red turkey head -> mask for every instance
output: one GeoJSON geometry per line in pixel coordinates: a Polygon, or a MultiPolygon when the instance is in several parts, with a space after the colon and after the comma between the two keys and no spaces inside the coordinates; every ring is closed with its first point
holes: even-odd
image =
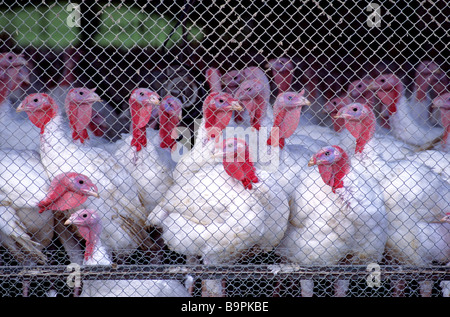
{"type": "Polygon", "coordinates": [[[39,213],[41,213],[46,210],[57,210],[61,211],[76,208],[85,202],[89,196],[100,198],[97,187],[87,176],[77,173],[72,172],[70,173],[65,173],[57,175],[52,181],[45,198],[38,203],[38,207],[40,208],[39,213]]]}
{"type": "Polygon", "coordinates": [[[382,111],[382,116],[388,116],[393,115],[397,110],[397,105],[403,93],[403,84],[398,76],[394,74],[382,74],[375,79],[370,82],[368,89],[374,90],[377,96],[385,107],[387,108],[388,113],[385,115],[382,111]]]}
{"type": "Polygon", "coordinates": [[[323,148],[313,155],[308,163],[309,167],[316,165],[318,165],[319,172],[324,182],[331,187],[333,192],[335,193],[336,189],[344,187],[343,178],[351,169],[348,155],[340,146],[335,145],[333,146],[327,146],[323,148]]]}
{"type": "Polygon", "coordinates": [[[223,165],[227,174],[232,177],[241,182],[246,189],[253,189],[253,184],[259,182],[254,165],[251,159],[249,148],[245,140],[237,138],[230,138],[223,140],[222,150],[214,153],[214,157],[223,157],[223,165]]]}
{"type": "Polygon", "coordinates": [[[242,111],[242,107],[237,99],[233,98],[229,93],[222,93],[216,92],[208,95],[205,100],[203,104],[203,115],[205,119],[205,126],[207,133],[208,138],[216,138],[217,141],[222,132],[230,122],[233,112],[233,110],[238,111],[242,111]]]}
{"type": "Polygon", "coordinates": [[[308,99],[303,96],[305,92],[303,89],[300,93],[292,92],[286,92],[279,94],[274,104],[274,122],[270,137],[267,141],[267,144],[273,146],[279,146],[282,150],[285,143],[285,139],[290,137],[295,131],[300,121],[301,111],[304,106],[308,106],[311,104],[308,99]],[[278,139],[276,136],[275,130],[278,134],[278,139]]]}
{"type": "Polygon", "coordinates": [[[353,102],[357,102],[366,104],[370,106],[374,106],[373,103],[373,99],[374,95],[373,91],[369,89],[372,79],[357,79],[359,80],[352,81],[347,88],[347,91],[350,98],[351,98],[353,102]]]}
{"type": "Polygon", "coordinates": [[[278,89],[278,94],[285,92],[291,89],[292,80],[293,80],[294,65],[290,58],[284,56],[276,59],[271,59],[268,61],[267,68],[271,69],[273,80],[276,84],[278,89]]]}
{"type": "Polygon", "coordinates": [[[251,126],[257,130],[261,127],[260,122],[267,107],[265,98],[264,98],[266,91],[267,87],[263,82],[258,79],[250,79],[243,82],[235,94],[236,98],[243,104],[250,115],[251,121],[251,126]]]}
{"type": "Polygon", "coordinates": [[[30,84],[29,77],[29,71],[27,67],[26,68],[27,62],[21,55],[17,55],[13,53],[7,53],[5,54],[0,54],[0,104],[7,98],[10,93],[14,91],[23,84],[28,85],[30,84]]]}
{"type": "Polygon", "coordinates": [[[10,67],[20,67],[27,66],[27,62],[21,54],[19,55],[9,52],[10,53],[6,53],[0,54],[0,68],[2,69],[6,69],[10,67]]]}
{"type": "Polygon", "coordinates": [[[86,242],[85,255],[85,260],[88,260],[93,254],[96,245],[100,238],[102,230],[101,216],[95,210],[82,209],[75,212],[66,220],[65,225],[74,225],[78,227],[79,232],[86,242]]]}
{"type": "Polygon", "coordinates": [[[333,121],[333,127],[336,132],[340,132],[344,127],[346,121],[342,118],[337,118],[335,117],[339,110],[346,105],[352,102],[351,98],[347,95],[339,96],[333,98],[324,104],[323,109],[323,110],[329,114],[333,121]]]}
{"type": "Polygon", "coordinates": [[[35,93],[27,96],[17,108],[16,111],[19,112],[25,111],[27,114],[31,122],[41,130],[41,134],[44,132],[45,126],[49,121],[57,115],[58,111],[58,107],[56,103],[48,94],[42,93],[35,93]]]}
{"type": "Polygon", "coordinates": [[[356,147],[355,152],[359,153],[363,151],[364,147],[372,138],[375,133],[376,125],[376,120],[375,115],[372,109],[368,105],[357,103],[352,103],[347,105],[340,109],[336,116],[337,118],[341,118],[345,120],[345,126],[350,133],[356,138],[356,147]]]}

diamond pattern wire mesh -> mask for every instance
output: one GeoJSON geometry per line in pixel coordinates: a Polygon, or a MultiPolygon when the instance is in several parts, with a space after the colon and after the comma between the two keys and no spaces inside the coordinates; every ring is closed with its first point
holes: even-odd
{"type": "Polygon", "coordinates": [[[449,296],[450,224],[444,222],[450,206],[447,133],[449,125],[449,7],[446,1],[349,2],[345,1],[158,1],[29,1],[1,2],[0,89],[2,95],[0,131],[0,295],[5,296],[222,296],[288,297],[309,296],[449,296]],[[371,124],[368,120],[357,128],[335,117],[340,108],[376,116],[376,135],[367,145],[371,124]],[[248,143],[214,141],[215,132],[206,125],[224,128],[222,138],[239,136],[248,143]],[[340,145],[349,156],[349,165],[342,163],[340,150],[332,147],[311,159],[326,145],[340,145]],[[327,169],[319,160],[331,155],[340,163],[339,170],[327,169]],[[303,110],[280,116],[291,108],[277,108],[281,103],[300,102],[303,110]],[[94,99],[91,109],[78,112],[87,95],[94,99]],[[269,104],[258,126],[258,113],[260,105],[269,104]],[[50,106],[34,113],[31,107],[40,104],[50,106]],[[142,111],[144,103],[150,104],[153,96],[152,110],[142,111]],[[292,137],[283,129],[294,124],[292,137]],[[47,109],[56,103],[56,112],[47,109]]]}

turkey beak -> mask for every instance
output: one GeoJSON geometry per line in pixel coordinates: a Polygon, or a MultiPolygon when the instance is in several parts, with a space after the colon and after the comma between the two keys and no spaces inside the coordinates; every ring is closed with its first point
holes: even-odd
{"type": "Polygon", "coordinates": [[[92,95],[88,98],[88,102],[90,103],[101,102],[103,101],[97,93],[92,92],[92,95]]]}
{"type": "Polygon", "coordinates": [[[308,167],[311,167],[317,164],[316,158],[314,156],[312,157],[311,158],[308,163],[308,167]]]}
{"type": "Polygon", "coordinates": [[[26,111],[26,110],[25,106],[23,102],[22,101],[16,109],[16,112],[22,112],[26,111]]]}
{"type": "Polygon", "coordinates": [[[89,190],[84,190],[83,193],[88,196],[92,196],[96,198],[100,198],[100,196],[96,189],[92,188],[89,190]]]}
{"type": "Polygon", "coordinates": [[[230,105],[231,110],[242,111],[243,109],[243,108],[238,101],[234,101],[232,102],[231,103],[231,107],[230,105]]]}
{"type": "Polygon", "coordinates": [[[64,223],[64,225],[68,226],[69,225],[74,224],[74,215],[71,215],[64,223]]]}
{"type": "Polygon", "coordinates": [[[375,91],[381,88],[376,82],[373,81],[371,82],[367,85],[367,90],[375,91]]]}
{"type": "Polygon", "coordinates": [[[303,98],[301,102],[301,105],[304,106],[310,106],[311,104],[311,103],[308,99],[304,98],[303,98]]]}

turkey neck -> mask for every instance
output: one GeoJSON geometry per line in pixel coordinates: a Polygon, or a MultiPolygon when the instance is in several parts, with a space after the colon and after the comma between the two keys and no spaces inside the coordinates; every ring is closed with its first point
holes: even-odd
{"type": "Polygon", "coordinates": [[[263,96],[259,95],[254,98],[250,100],[246,101],[243,101],[244,104],[250,115],[250,122],[252,127],[259,131],[259,130],[261,126],[261,120],[265,111],[266,107],[266,102],[263,96]]]}
{"type": "Polygon", "coordinates": [[[147,140],[146,125],[150,119],[152,110],[151,107],[144,107],[134,100],[130,101],[130,106],[132,121],[132,135],[131,146],[134,146],[138,152],[143,148],[147,146],[147,140]]]}
{"type": "Polygon", "coordinates": [[[218,111],[214,111],[209,107],[207,107],[204,112],[205,120],[205,128],[208,134],[208,138],[212,138],[217,137],[216,133],[218,133],[224,129],[228,124],[231,119],[232,113],[230,112],[218,111]]]}
{"type": "MultiPolygon", "coordinates": [[[[398,110],[397,108],[399,104],[399,102],[403,94],[403,84],[400,82],[386,92],[386,91],[383,90],[377,93],[378,96],[383,104],[387,106],[388,115],[387,116],[388,118],[395,114],[398,110]]],[[[385,120],[384,124],[386,128],[390,128],[389,123],[390,125],[389,120],[385,120]]]]}
{"type": "Polygon", "coordinates": [[[376,120],[372,111],[370,115],[362,120],[350,120],[345,123],[347,129],[356,139],[356,144],[355,153],[362,153],[365,148],[367,144],[373,137],[375,133],[376,127],[376,120]]]}
{"type": "Polygon", "coordinates": [[[160,145],[161,148],[168,148],[173,149],[176,144],[176,140],[172,137],[174,132],[178,125],[179,121],[176,115],[166,111],[162,111],[159,117],[160,125],[159,135],[161,140],[160,145]]]}
{"type": "Polygon", "coordinates": [[[111,264],[111,261],[108,256],[102,244],[100,239],[100,235],[102,231],[102,226],[100,222],[89,226],[82,226],[78,228],[79,232],[86,241],[86,245],[84,257],[84,264],[89,265],[96,265],[100,264],[105,265],[111,264]]]}
{"type": "Polygon", "coordinates": [[[37,110],[33,112],[28,114],[30,120],[34,125],[40,129],[41,136],[44,135],[44,132],[50,128],[50,123],[55,122],[58,126],[62,121],[61,116],[57,114],[57,105],[51,101],[51,105],[41,110],[37,110]]]}
{"type": "Polygon", "coordinates": [[[92,105],[88,103],[77,104],[73,102],[68,102],[67,106],[67,113],[69,121],[70,126],[72,130],[72,138],[74,141],[78,140],[83,143],[90,138],[87,131],[87,127],[91,121],[92,115],[92,105]]]}
{"type": "Polygon", "coordinates": [[[275,117],[273,127],[268,140],[267,141],[267,145],[278,146],[283,149],[285,145],[285,139],[290,137],[295,131],[300,121],[301,112],[301,108],[289,110],[285,109],[287,108],[282,107],[275,117]],[[278,128],[278,138],[275,132],[278,128]]]}

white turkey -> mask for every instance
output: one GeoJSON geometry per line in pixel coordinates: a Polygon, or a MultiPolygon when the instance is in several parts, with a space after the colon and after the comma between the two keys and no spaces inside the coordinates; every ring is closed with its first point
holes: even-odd
{"type": "Polygon", "coordinates": [[[440,120],[445,131],[441,139],[440,139],[433,145],[431,149],[417,152],[407,156],[407,160],[414,160],[428,166],[443,177],[450,183],[450,140],[449,136],[450,130],[450,93],[445,93],[433,99],[433,108],[438,108],[441,116],[440,120]]]}
{"type": "MultiPolygon", "coordinates": [[[[386,211],[381,196],[381,189],[376,179],[366,173],[362,173],[357,166],[359,162],[349,158],[346,152],[337,145],[324,147],[311,157],[308,166],[318,165],[318,169],[305,171],[297,190],[295,199],[293,203],[297,205],[297,212],[291,215],[288,228],[285,236],[276,251],[288,261],[303,265],[365,264],[381,261],[387,238],[387,222],[386,211]]],[[[335,285],[335,296],[345,296],[349,286],[349,280],[338,280],[335,285]]],[[[313,280],[301,280],[302,296],[313,296],[313,280]]]]}
{"type": "Polygon", "coordinates": [[[17,151],[5,149],[0,151],[0,211],[1,217],[0,234],[2,245],[8,249],[17,260],[24,264],[38,263],[45,264],[47,260],[43,250],[51,244],[55,232],[56,232],[71,261],[75,262],[80,258],[73,247],[76,243],[71,235],[58,230],[58,224],[53,212],[45,210],[63,211],[75,208],[82,204],[91,196],[98,197],[97,189],[90,179],[83,175],[76,173],[62,173],[50,181],[40,160],[39,153],[28,150],[17,151]]]}
{"type": "Polygon", "coordinates": [[[410,102],[404,93],[404,86],[399,77],[394,74],[381,74],[370,83],[369,88],[375,90],[377,96],[385,107],[380,115],[385,118],[388,123],[392,136],[410,145],[418,147],[425,147],[433,143],[443,135],[444,130],[440,127],[434,127],[425,121],[420,121],[416,119],[411,108],[415,104],[410,102]]]}
{"type": "MultiPolygon", "coordinates": [[[[428,230],[432,224],[440,220],[449,209],[450,193],[450,185],[446,180],[426,166],[416,161],[403,160],[387,162],[380,157],[374,149],[373,137],[375,129],[376,119],[371,107],[357,103],[353,103],[344,107],[339,111],[338,115],[346,120],[345,126],[356,139],[358,146],[354,155],[355,160],[360,161],[360,165],[367,174],[373,175],[382,187],[383,199],[388,215],[388,238],[386,246],[386,253],[392,258],[404,265],[421,266],[430,265],[432,260],[429,251],[429,244],[436,240],[436,232],[432,229],[428,230]]],[[[428,281],[421,281],[421,290],[422,296],[429,296],[431,292],[428,281]]]]}
{"type": "MultiPolygon", "coordinates": [[[[321,138],[324,142],[326,137],[331,143],[339,144],[347,153],[353,153],[359,145],[355,143],[355,139],[345,127],[345,119],[337,116],[338,111],[345,106],[354,102],[362,103],[367,105],[374,109],[375,105],[372,91],[368,88],[370,84],[369,80],[355,80],[349,84],[347,94],[341,94],[332,99],[324,105],[324,110],[332,116],[333,120],[333,130],[332,134],[323,134],[321,138]]],[[[375,134],[373,138],[373,142],[378,144],[373,148],[385,161],[393,161],[406,158],[407,156],[415,153],[416,147],[408,144],[390,135],[389,130],[383,127],[383,122],[377,121],[375,127],[375,134]]]]}
{"type": "MultiPolygon", "coordinates": [[[[185,287],[178,280],[129,280],[121,279],[119,280],[109,279],[103,280],[83,280],[81,297],[188,297],[190,296],[185,287]]],[[[64,224],[68,225],[75,225],[86,242],[86,247],[84,257],[83,265],[88,266],[94,266],[99,265],[110,266],[113,264],[110,250],[102,242],[101,235],[103,228],[104,218],[96,211],[85,209],[81,209],[71,215],[64,224]]]]}
{"type": "MultiPolygon", "coordinates": [[[[99,99],[91,105],[89,122],[87,126],[91,138],[90,142],[98,146],[106,146],[111,142],[117,141],[122,133],[127,133],[130,120],[127,111],[120,114],[109,104],[99,99]]],[[[68,93],[77,86],[77,78],[75,72],[77,64],[80,62],[82,56],[76,48],[69,47],[63,52],[64,65],[62,79],[54,88],[46,92],[51,97],[55,100],[60,110],[64,109],[68,93]]],[[[63,111],[62,115],[65,119],[67,112],[63,111]]]]}
{"type": "Polygon", "coordinates": [[[178,162],[173,172],[173,177],[176,182],[185,183],[189,181],[191,174],[195,174],[204,164],[216,164],[216,159],[212,157],[213,152],[221,137],[224,129],[228,126],[233,115],[233,111],[242,111],[242,107],[237,100],[229,94],[221,92],[213,92],[206,97],[203,104],[203,117],[195,135],[195,143],[191,150],[182,156],[178,162]]]}
{"type": "MultiPolygon", "coordinates": [[[[200,256],[204,264],[232,263],[248,253],[250,249],[256,248],[262,251],[270,251],[278,244],[284,234],[289,215],[289,207],[287,199],[281,187],[270,181],[270,185],[266,184],[269,175],[266,171],[257,170],[252,161],[248,146],[244,140],[235,138],[225,139],[215,151],[213,156],[222,158],[223,164],[205,165],[194,174],[190,175],[189,182],[182,185],[175,183],[154,211],[157,216],[153,221],[163,229],[163,239],[170,249],[179,253],[189,256],[200,256]]],[[[204,295],[213,296],[224,296],[221,282],[216,280],[207,280],[204,285],[205,289],[204,295]]]]}
{"type": "MultiPolygon", "coordinates": [[[[51,97],[43,93],[38,93],[27,96],[18,107],[16,111],[24,111],[28,114],[30,121],[40,129],[40,153],[42,163],[49,177],[53,178],[60,173],[75,172],[81,173],[89,177],[97,186],[99,190],[100,198],[85,205],[86,209],[92,207],[99,211],[104,219],[103,243],[109,247],[121,258],[128,256],[139,247],[144,247],[148,234],[143,230],[145,219],[145,210],[140,201],[135,181],[127,170],[120,164],[116,158],[103,149],[87,146],[66,138],[65,133],[61,128],[62,120],[57,105],[51,97]]],[[[88,94],[84,94],[85,98],[90,98],[88,94]]]]}
{"type": "Polygon", "coordinates": [[[142,201],[146,209],[147,215],[155,208],[173,182],[172,172],[176,163],[172,156],[172,151],[175,151],[177,147],[176,138],[174,134],[181,117],[181,103],[178,99],[168,96],[162,101],[157,93],[145,88],[140,88],[135,90],[131,93],[129,101],[132,118],[131,134],[125,137],[122,141],[118,141],[117,149],[114,154],[121,164],[126,167],[136,181],[142,201]],[[160,127],[159,131],[146,127],[155,107],[159,112],[159,123],[160,127]]]}

